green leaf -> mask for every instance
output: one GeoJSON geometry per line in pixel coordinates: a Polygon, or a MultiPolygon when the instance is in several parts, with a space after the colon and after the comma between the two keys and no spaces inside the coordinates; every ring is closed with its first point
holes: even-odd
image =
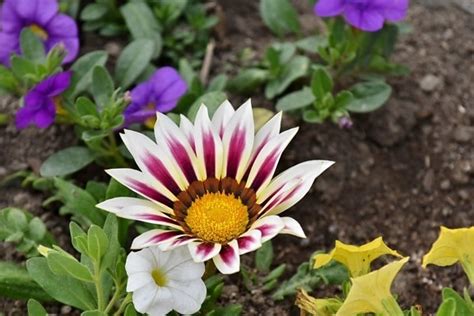
{"type": "Polygon", "coordinates": [[[327,93],[331,93],[333,89],[333,81],[331,76],[326,69],[322,67],[318,67],[313,73],[311,84],[312,91],[316,98],[321,101],[327,93]]]}
{"type": "Polygon", "coordinates": [[[437,316],[452,316],[461,315],[456,313],[456,302],[451,298],[447,298],[449,299],[445,299],[439,307],[436,313],[437,316]]]}
{"type": "Polygon", "coordinates": [[[78,280],[86,282],[94,282],[93,278],[90,272],[87,267],[79,262],[71,256],[65,254],[52,252],[48,254],[47,260],[50,270],[54,273],[59,276],[66,276],[68,275],[78,280]]]}
{"type": "Polygon", "coordinates": [[[50,301],[51,297],[32,279],[24,268],[17,265],[15,263],[0,261],[0,296],[15,299],[35,299],[41,301],[50,301]]]}
{"type": "Polygon", "coordinates": [[[279,111],[290,111],[307,107],[315,101],[315,98],[310,88],[308,87],[303,87],[303,89],[301,90],[290,93],[279,99],[276,105],[276,109],[279,111]]]}
{"type": "Polygon", "coordinates": [[[205,316],[237,316],[241,315],[242,309],[242,305],[238,304],[231,304],[224,307],[218,307],[213,310],[205,316]]]}
{"type": "Polygon", "coordinates": [[[157,58],[161,52],[162,44],[162,40],[160,32],[161,30],[153,13],[146,3],[136,1],[138,2],[130,2],[122,6],[120,9],[124,18],[128,28],[134,39],[148,39],[153,41],[154,46],[152,50],[153,54],[153,58],[157,58]]]}
{"type": "Polygon", "coordinates": [[[297,48],[309,53],[313,53],[316,54],[318,53],[320,48],[325,47],[328,45],[327,37],[319,35],[314,35],[316,36],[312,36],[304,38],[296,42],[295,44],[297,48]]]}
{"type": "Polygon", "coordinates": [[[115,72],[116,80],[118,84],[122,89],[126,89],[135,82],[135,81],[146,68],[151,60],[153,52],[153,42],[149,39],[142,38],[135,40],[125,47],[118,59],[115,72]]]}
{"type": "Polygon", "coordinates": [[[353,96],[351,92],[350,91],[342,90],[344,91],[340,91],[336,96],[334,100],[335,106],[338,109],[346,109],[348,105],[353,100],[353,96]]]}
{"type": "Polygon", "coordinates": [[[43,44],[39,38],[33,32],[30,28],[23,28],[20,35],[20,43],[22,55],[29,60],[34,61],[40,61],[44,60],[45,56],[45,49],[43,44]]]}
{"type": "Polygon", "coordinates": [[[97,310],[93,310],[91,311],[86,311],[82,313],[81,312],[81,316],[107,316],[107,314],[101,311],[97,310]]]}
{"type": "Polygon", "coordinates": [[[81,20],[86,21],[98,20],[104,16],[107,12],[107,7],[105,4],[97,3],[92,3],[85,6],[80,15],[81,20]]]}
{"type": "Polygon", "coordinates": [[[249,68],[239,72],[237,76],[229,80],[227,84],[228,89],[233,92],[237,92],[243,94],[249,94],[256,90],[260,86],[268,80],[269,74],[267,70],[255,68],[249,68]]]}
{"type": "Polygon", "coordinates": [[[48,314],[46,310],[44,308],[37,300],[33,299],[29,299],[27,305],[28,312],[28,316],[48,316],[48,314]]]}
{"type": "Polygon", "coordinates": [[[272,99],[283,92],[296,80],[306,75],[309,65],[309,59],[304,56],[296,56],[283,66],[283,70],[281,72],[278,77],[272,80],[266,85],[265,90],[265,95],[268,99],[272,99]]]}
{"type": "Polygon", "coordinates": [[[268,282],[275,280],[277,280],[284,272],[286,268],[286,266],[285,264],[281,264],[270,272],[262,281],[265,283],[268,282]]]}
{"type": "Polygon", "coordinates": [[[359,112],[361,113],[374,111],[383,105],[389,98],[391,94],[392,90],[391,86],[382,81],[367,81],[369,82],[360,83],[353,86],[350,90],[355,98],[347,105],[347,110],[354,112],[359,112]]]}
{"type": "Polygon", "coordinates": [[[86,238],[87,236],[86,234],[78,224],[72,221],[71,221],[69,225],[69,229],[71,237],[71,242],[73,246],[76,250],[82,254],[85,254],[87,251],[87,247],[82,248],[84,247],[78,242],[78,238],[86,238]]]}
{"type": "Polygon", "coordinates": [[[21,79],[24,80],[29,76],[34,75],[36,72],[36,68],[33,62],[32,62],[25,58],[17,56],[18,55],[14,55],[10,57],[11,65],[11,69],[13,73],[16,77],[21,79]]]}
{"type": "Polygon", "coordinates": [[[300,26],[297,12],[288,0],[260,0],[260,13],[262,17],[264,22],[276,35],[281,36],[288,33],[293,32],[300,32],[300,26]]]}
{"type": "MultiPolygon", "coordinates": [[[[121,248],[119,240],[119,233],[127,233],[127,229],[124,230],[119,227],[119,220],[114,214],[108,214],[106,221],[103,228],[103,232],[107,238],[107,244],[108,246],[105,253],[103,257],[101,266],[103,269],[113,267],[117,263],[121,248]]],[[[123,219],[119,219],[122,223],[123,219]]]]}
{"type": "Polygon", "coordinates": [[[64,204],[63,208],[61,208],[61,213],[69,213],[74,215],[76,219],[81,221],[84,226],[89,226],[91,223],[97,225],[102,226],[105,220],[105,214],[94,206],[98,203],[91,194],[69,182],[59,178],[55,178],[54,183],[57,190],[57,196],[64,204]]]}
{"type": "Polygon", "coordinates": [[[134,308],[133,304],[129,304],[125,310],[124,316],[137,316],[137,313],[134,308]]]}
{"type": "Polygon", "coordinates": [[[74,146],[59,151],[50,156],[41,166],[40,171],[41,176],[46,177],[63,176],[68,175],[80,170],[94,161],[94,157],[88,148],[84,147],[74,146]]]}
{"type": "Polygon", "coordinates": [[[104,66],[106,62],[108,57],[106,51],[94,51],[84,55],[77,60],[71,67],[73,74],[70,87],[67,93],[71,93],[73,97],[77,96],[81,92],[88,90],[92,83],[92,79],[93,69],[97,66],[104,66]]]}
{"type": "Polygon", "coordinates": [[[0,64],[0,90],[4,90],[9,93],[13,93],[17,90],[18,82],[12,72],[4,66],[0,64]]]}
{"type": "Polygon", "coordinates": [[[92,81],[92,94],[96,103],[98,105],[99,113],[108,104],[114,92],[114,83],[108,71],[102,66],[97,66],[93,68],[92,81]]]}
{"type": "Polygon", "coordinates": [[[97,107],[95,103],[90,100],[89,98],[81,96],[81,97],[77,98],[75,104],[76,109],[79,114],[79,115],[84,116],[89,115],[96,116],[97,118],[98,114],[97,107]]]}
{"type": "Polygon", "coordinates": [[[210,82],[207,90],[208,92],[217,91],[222,91],[225,89],[228,79],[228,77],[224,74],[220,74],[213,78],[210,82]]]}
{"type": "Polygon", "coordinates": [[[106,192],[106,199],[109,199],[117,197],[134,197],[135,195],[133,192],[113,178],[111,178],[106,192]]]}
{"type": "Polygon", "coordinates": [[[456,292],[453,289],[449,288],[443,288],[442,293],[443,301],[447,301],[445,300],[451,299],[455,302],[456,310],[456,316],[469,316],[474,314],[474,306],[469,306],[469,304],[456,292]]]}
{"type": "Polygon", "coordinates": [[[214,92],[210,92],[203,95],[196,100],[191,106],[186,116],[192,121],[194,121],[196,115],[201,105],[203,104],[207,106],[209,113],[211,117],[220,105],[227,99],[227,95],[223,92],[218,91],[214,92]]]}
{"type": "Polygon", "coordinates": [[[33,240],[40,241],[44,238],[47,232],[46,226],[45,225],[41,219],[37,217],[34,217],[28,224],[28,229],[29,235],[33,240]]]}
{"type": "Polygon", "coordinates": [[[87,238],[88,252],[89,256],[99,262],[103,256],[107,252],[107,248],[109,244],[109,241],[107,236],[101,228],[93,224],[89,229],[87,234],[87,238]]]}
{"type": "Polygon", "coordinates": [[[273,248],[271,241],[267,241],[256,251],[255,256],[255,261],[256,267],[259,271],[264,272],[268,272],[273,260],[274,255],[273,248]]]}
{"type": "Polygon", "coordinates": [[[48,266],[46,258],[36,257],[37,258],[32,258],[27,261],[27,269],[30,276],[52,297],[61,303],[73,306],[82,310],[94,310],[97,304],[94,294],[94,288],[88,284],[67,276],[59,276],[53,273],[48,266]]]}

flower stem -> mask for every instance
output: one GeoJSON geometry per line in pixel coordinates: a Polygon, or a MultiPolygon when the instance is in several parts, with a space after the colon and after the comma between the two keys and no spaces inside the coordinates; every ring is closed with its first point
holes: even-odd
{"type": "Polygon", "coordinates": [[[127,166],[127,164],[123,158],[119,150],[116,142],[114,133],[112,132],[111,131],[108,135],[109,145],[110,146],[109,148],[111,156],[113,157],[116,162],[118,166],[123,167],[127,166]]]}
{"type": "Polygon", "coordinates": [[[128,293],[126,297],[123,300],[119,308],[114,314],[114,316],[118,316],[123,314],[123,312],[128,304],[131,302],[132,298],[130,293],[128,293]]]}
{"type": "Polygon", "coordinates": [[[122,284],[119,284],[115,283],[115,291],[110,301],[105,310],[105,313],[109,315],[110,311],[113,307],[119,298],[123,288],[122,284]]]}
{"type": "Polygon", "coordinates": [[[104,297],[103,293],[104,294],[102,286],[100,271],[100,264],[98,263],[94,263],[94,281],[96,289],[97,294],[98,310],[100,311],[104,311],[105,307],[104,297]]]}

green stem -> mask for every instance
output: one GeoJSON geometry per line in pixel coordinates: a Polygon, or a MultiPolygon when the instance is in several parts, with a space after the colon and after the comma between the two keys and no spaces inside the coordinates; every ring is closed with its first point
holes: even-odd
{"type": "Polygon", "coordinates": [[[132,301],[131,293],[128,293],[126,297],[124,299],[119,307],[119,308],[114,314],[114,316],[118,316],[123,314],[123,312],[128,304],[132,301]]]}
{"type": "Polygon", "coordinates": [[[122,156],[119,150],[116,142],[114,133],[112,132],[111,131],[108,135],[109,143],[110,147],[109,148],[111,152],[111,156],[115,159],[118,165],[119,166],[124,167],[128,165],[122,156]]]}
{"type": "Polygon", "coordinates": [[[105,308],[104,293],[102,285],[100,271],[100,264],[95,262],[94,267],[94,281],[96,289],[97,294],[98,306],[98,310],[103,312],[105,308]]]}
{"type": "Polygon", "coordinates": [[[115,291],[113,296],[106,308],[105,311],[106,314],[109,314],[110,311],[113,307],[119,298],[123,288],[122,284],[119,284],[115,283],[115,291]]]}

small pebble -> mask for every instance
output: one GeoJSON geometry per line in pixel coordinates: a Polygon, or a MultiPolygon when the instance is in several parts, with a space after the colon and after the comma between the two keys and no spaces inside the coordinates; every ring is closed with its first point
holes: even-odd
{"type": "Polygon", "coordinates": [[[423,91],[429,92],[434,91],[437,87],[441,85],[442,81],[442,79],[432,74],[427,74],[429,75],[424,76],[419,83],[420,87],[423,91]]]}

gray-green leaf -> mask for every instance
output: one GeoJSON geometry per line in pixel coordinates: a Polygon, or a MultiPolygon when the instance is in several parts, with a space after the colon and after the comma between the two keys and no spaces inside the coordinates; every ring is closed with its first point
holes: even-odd
{"type": "Polygon", "coordinates": [[[143,38],[135,40],[128,45],[127,46],[119,57],[117,63],[115,72],[117,84],[124,89],[128,88],[140,75],[147,67],[152,58],[154,44],[151,40],[143,38]]]}
{"type": "Polygon", "coordinates": [[[309,87],[305,87],[302,89],[286,95],[278,100],[275,108],[279,111],[289,111],[303,108],[308,106],[314,102],[315,98],[310,88],[309,87]]]}
{"type": "Polygon", "coordinates": [[[391,86],[382,81],[367,81],[369,82],[360,83],[353,86],[350,90],[354,97],[352,101],[348,104],[347,109],[353,112],[368,112],[373,111],[384,105],[389,98],[391,94],[392,90],[391,86]]]}
{"type": "Polygon", "coordinates": [[[273,32],[279,36],[282,36],[287,33],[300,31],[300,24],[298,19],[298,15],[295,9],[288,0],[260,0],[260,12],[264,22],[273,32]]]}
{"type": "Polygon", "coordinates": [[[94,157],[88,148],[84,147],[74,146],[59,151],[50,156],[41,166],[40,171],[41,176],[46,177],[63,176],[68,175],[80,170],[89,164],[94,161],[94,157]]]}

